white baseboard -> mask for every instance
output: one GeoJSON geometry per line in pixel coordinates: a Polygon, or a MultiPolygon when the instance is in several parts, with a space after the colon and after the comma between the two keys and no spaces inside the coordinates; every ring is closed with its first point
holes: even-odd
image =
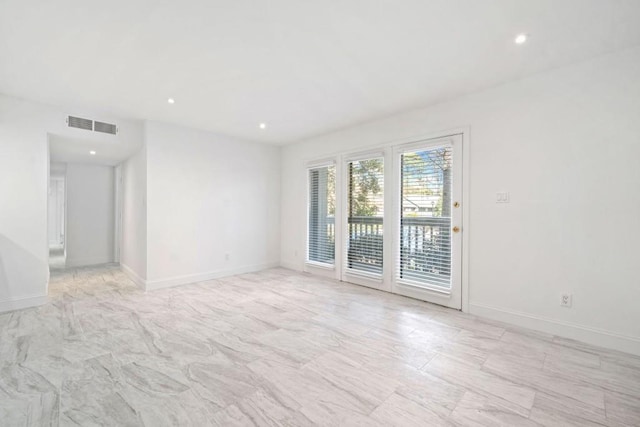
{"type": "Polygon", "coordinates": [[[11,299],[0,300],[0,312],[4,312],[22,309],[32,307],[43,305],[47,303],[48,299],[47,294],[43,295],[39,295],[29,296],[11,299]]]}
{"type": "Polygon", "coordinates": [[[120,262],[121,269],[135,284],[143,290],[147,289],[146,288],[146,280],[139,276],[132,268],[125,264],[121,263],[120,262]]]}
{"type": "Polygon", "coordinates": [[[281,265],[277,262],[269,263],[240,267],[232,269],[215,271],[203,273],[199,273],[160,279],[146,280],[145,287],[147,291],[167,288],[182,285],[200,282],[230,276],[254,272],[270,268],[274,268],[281,265]]]}
{"type": "Polygon", "coordinates": [[[284,268],[296,271],[303,271],[303,267],[302,265],[298,263],[285,261],[281,261],[278,265],[284,268]]]}
{"type": "Polygon", "coordinates": [[[98,265],[113,263],[113,259],[108,257],[94,257],[90,258],[75,258],[77,259],[67,258],[65,265],[67,267],[80,267],[98,265]]]}
{"type": "Polygon", "coordinates": [[[593,345],[616,350],[637,355],[640,355],[640,337],[636,337],[619,334],[608,331],[563,321],[551,319],[520,312],[494,307],[478,303],[469,303],[470,313],[479,316],[555,335],[584,342],[593,345]]]}

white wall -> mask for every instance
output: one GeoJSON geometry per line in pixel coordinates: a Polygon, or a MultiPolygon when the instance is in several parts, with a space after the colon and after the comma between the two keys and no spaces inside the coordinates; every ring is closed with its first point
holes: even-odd
{"type": "Polygon", "coordinates": [[[48,166],[47,140],[46,134],[35,131],[19,124],[4,121],[0,114],[0,312],[44,303],[46,299],[46,288],[48,277],[47,206],[48,166]]]}
{"type": "Polygon", "coordinates": [[[114,179],[114,168],[108,166],[68,163],[66,174],[67,208],[67,220],[66,263],[67,267],[93,265],[113,262],[114,248],[114,214],[115,210],[114,179]]]}
{"type": "Polygon", "coordinates": [[[143,287],[147,276],[147,211],[146,207],[147,189],[147,176],[146,147],[144,146],[137,153],[122,164],[123,193],[122,200],[123,204],[122,215],[122,239],[120,261],[122,268],[136,283],[143,287]]]}
{"type": "Polygon", "coordinates": [[[278,265],[280,256],[280,148],[233,139],[215,134],[154,122],[146,122],[145,135],[147,155],[147,219],[148,223],[147,246],[147,289],[156,288],[260,269],[278,265]]]}
{"type": "Polygon", "coordinates": [[[282,157],[281,260],[283,265],[300,270],[304,267],[306,214],[305,200],[306,182],[305,160],[461,127],[470,128],[470,191],[469,267],[469,309],[473,313],[640,354],[640,288],[636,266],[640,256],[640,169],[637,165],[640,151],[640,49],[633,49],[538,75],[435,106],[398,115],[284,147],[282,157]],[[560,292],[573,293],[573,308],[560,307],[560,292]],[[497,191],[510,191],[511,204],[495,204],[497,191]]]}

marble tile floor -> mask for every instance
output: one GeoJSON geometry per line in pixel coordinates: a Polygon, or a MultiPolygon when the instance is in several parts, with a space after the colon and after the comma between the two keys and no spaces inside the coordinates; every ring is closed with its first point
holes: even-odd
{"type": "Polygon", "coordinates": [[[146,293],[141,291],[115,266],[55,271],[50,284],[50,301],[46,306],[0,314],[0,426],[308,426],[312,425],[377,426],[501,425],[508,426],[547,426],[640,425],[640,358],[473,317],[411,299],[281,269],[275,269],[146,293]]]}

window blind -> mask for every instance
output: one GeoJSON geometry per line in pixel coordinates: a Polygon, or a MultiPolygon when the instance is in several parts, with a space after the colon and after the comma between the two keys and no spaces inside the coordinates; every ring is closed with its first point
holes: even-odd
{"type": "Polygon", "coordinates": [[[309,199],[308,214],[309,218],[308,231],[308,251],[307,261],[333,265],[335,257],[335,166],[331,165],[309,169],[309,199]]]}
{"type": "Polygon", "coordinates": [[[451,233],[452,147],[448,145],[421,150],[409,151],[401,154],[401,212],[399,260],[396,272],[400,280],[428,287],[433,286],[450,289],[451,285],[451,233]]]}
{"type": "Polygon", "coordinates": [[[348,228],[346,267],[349,270],[358,271],[378,275],[382,275],[383,261],[384,184],[384,161],[382,157],[378,157],[347,162],[348,192],[347,220],[348,228]]]}

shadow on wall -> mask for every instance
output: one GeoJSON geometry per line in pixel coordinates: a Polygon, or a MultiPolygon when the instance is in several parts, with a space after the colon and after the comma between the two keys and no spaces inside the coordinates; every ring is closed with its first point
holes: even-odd
{"type": "Polygon", "coordinates": [[[48,266],[46,260],[38,258],[0,233],[0,302],[38,296],[42,296],[46,295],[46,287],[48,266]]]}

